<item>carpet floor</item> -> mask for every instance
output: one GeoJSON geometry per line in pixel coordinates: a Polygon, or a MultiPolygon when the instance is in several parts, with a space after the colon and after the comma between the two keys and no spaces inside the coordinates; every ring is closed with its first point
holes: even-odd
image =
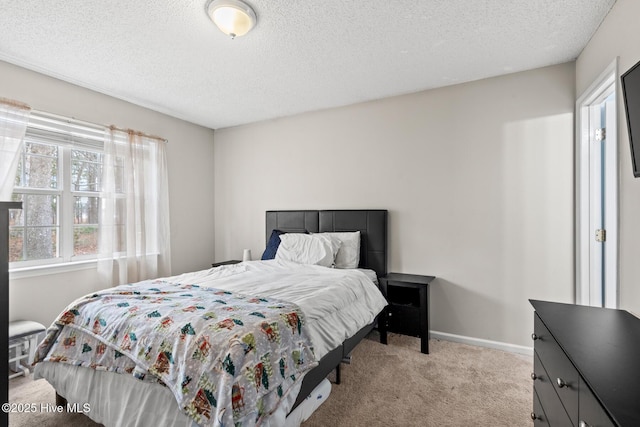
{"type": "MultiPolygon", "coordinates": [[[[420,339],[390,333],[388,346],[378,344],[376,335],[364,340],[353,352],[352,363],[342,367],[342,384],[333,386],[329,399],[301,426],[305,427],[378,426],[461,426],[514,427],[531,425],[532,387],[530,376],[533,358],[496,350],[437,340],[430,340],[430,355],[420,354],[420,339]]],[[[80,413],[35,412],[28,414],[9,414],[9,427],[51,427],[55,426],[94,427],[99,426],[80,413]]],[[[55,404],[54,389],[44,380],[33,381],[31,375],[10,380],[10,402],[36,404],[55,404]]]]}

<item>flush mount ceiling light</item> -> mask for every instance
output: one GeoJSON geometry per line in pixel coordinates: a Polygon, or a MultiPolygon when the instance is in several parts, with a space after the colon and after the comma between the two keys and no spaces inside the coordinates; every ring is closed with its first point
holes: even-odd
{"type": "Polygon", "coordinates": [[[207,13],[211,19],[222,32],[230,36],[232,39],[238,36],[242,36],[249,32],[255,25],[257,21],[256,15],[252,8],[241,0],[211,0],[207,6],[207,13]]]}

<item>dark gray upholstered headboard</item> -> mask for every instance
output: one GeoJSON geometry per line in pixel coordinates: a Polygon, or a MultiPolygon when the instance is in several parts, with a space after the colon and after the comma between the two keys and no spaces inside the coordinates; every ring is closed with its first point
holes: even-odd
{"type": "Polygon", "coordinates": [[[266,211],[266,237],[267,243],[273,230],[277,229],[287,232],[332,232],[361,231],[360,267],[375,270],[379,278],[387,274],[387,210],[285,210],[281,211],[266,211]]]}

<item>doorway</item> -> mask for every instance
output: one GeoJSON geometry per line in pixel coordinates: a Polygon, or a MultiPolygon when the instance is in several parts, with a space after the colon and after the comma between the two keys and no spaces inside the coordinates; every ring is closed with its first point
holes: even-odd
{"type": "Polygon", "coordinates": [[[618,308],[618,175],[617,142],[617,58],[583,94],[576,103],[576,276],[576,304],[613,308],[618,308]]]}

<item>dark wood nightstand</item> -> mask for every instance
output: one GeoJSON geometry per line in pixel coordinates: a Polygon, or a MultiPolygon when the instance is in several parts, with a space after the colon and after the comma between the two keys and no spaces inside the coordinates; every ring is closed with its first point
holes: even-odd
{"type": "Polygon", "coordinates": [[[421,353],[429,354],[429,285],[436,277],[409,274],[389,273],[379,279],[380,289],[388,302],[380,329],[380,343],[387,344],[387,331],[413,336],[421,337],[421,353]]]}
{"type": "Polygon", "coordinates": [[[227,261],[216,262],[212,263],[212,267],[218,267],[224,265],[229,265],[236,264],[241,262],[243,261],[237,260],[225,260],[227,261]]]}

